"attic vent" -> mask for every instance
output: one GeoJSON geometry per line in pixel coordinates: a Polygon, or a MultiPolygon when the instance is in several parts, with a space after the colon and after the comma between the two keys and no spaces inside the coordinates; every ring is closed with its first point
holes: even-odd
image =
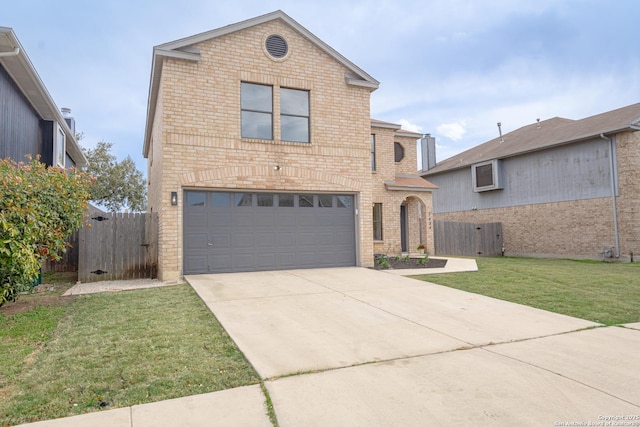
{"type": "Polygon", "coordinates": [[[266,38],[265,46],[268,53],[273,57],[278,59],[283,58],[287,55],[288,51],[288,46],[286,40],[282,36],[278,35],[271,35],[266,38]]]}

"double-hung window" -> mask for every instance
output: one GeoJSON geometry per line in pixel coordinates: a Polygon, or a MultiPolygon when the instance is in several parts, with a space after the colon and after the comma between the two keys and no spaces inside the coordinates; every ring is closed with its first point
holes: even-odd
{"type": "Polygon", "coordinates": [[[310,100],[309,91],[287,88],[279,88],[279,113],[274,105],[274,86],[241,82],[241,138],[271,140],[278,139],[282,141],[310,143],[310,100]],[[274,117],[279,120],[280,135],[274,136],[274,117]]]}
{"type": "Polygon", "coordinates": [[[304,90],[280,88],[280,113],[281,137],[282,141],[301,142],[310,143],[309,134],[309,92],[304,90]]]}
{"type": "Polygon", "coordinates": [[[241,85],[241,131],[242,138],[273,140],[273,90],[272,86],[262,85],[242,82],[241,85]]]}

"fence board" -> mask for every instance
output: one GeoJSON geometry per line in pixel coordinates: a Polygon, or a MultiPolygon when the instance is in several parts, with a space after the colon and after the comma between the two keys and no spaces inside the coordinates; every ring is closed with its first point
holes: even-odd
{"type": "Polygon", "coordinates": [[[67,251],[61,255],[61,259],[57,261],[52,261],[47,258],[42,261],[42,272],[76,272],[78,269],[79,250],[78,245],[79,242],[78,233],[76,232],[67,239],[70,246],[67,247],[67,251]]]}
{"type": "Polygon", "coordinates": [[[151,226],[148,231],[146,221],[150,218],[150,214],[140,213],[102,213],[93,215],[88,225],[83,226],[79,233],[79,245],[78,280],[82,282],[91,282],[109,280],[115,280],[149,278],[156,277],[157,253],[153,253],[149,244],[150,238],[147,234],[156,232],[151,226]]]}
{"type": "Polygon", "coordinates": [[[434,221],[434,237],[435,251],[437,255],[470,256],[497,256],[502,254],[502,248],[503,244],[502,235],[502,223],[487,223],[483,224],[473,223],[467,223],[444,221],[434,221]]]}

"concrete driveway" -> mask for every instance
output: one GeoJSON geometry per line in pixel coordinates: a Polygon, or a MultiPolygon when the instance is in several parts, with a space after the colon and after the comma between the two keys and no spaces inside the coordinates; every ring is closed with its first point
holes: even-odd
{"type": "Polygon", "coordinates": [[[625,421],[640,426],[640,354],[640,332],[638,324],[621,327],[603,327],[598,324],[431,284],[383,272],[354,267],[342,268],[190,276],[186,278],[216,316],[264,380],[270,394],[280,426],[317,426],[529,425],[534,426],[583,425],[625,421]]]}

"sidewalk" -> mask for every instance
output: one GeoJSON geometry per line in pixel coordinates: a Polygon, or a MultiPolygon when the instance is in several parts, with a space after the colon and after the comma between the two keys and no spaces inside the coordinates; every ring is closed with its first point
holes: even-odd
{"type": "Polygon", "coordinates": [[[116,409],[90,413],[81,415],[20,425],[15,427],[144,427],[171,426],[200,427],[214,424],[223,427],[234,427],[239,426],[254,427],[272,427],[265,404],[265,397],[259,385],[254,385],[211,393],[116,409]]]}

